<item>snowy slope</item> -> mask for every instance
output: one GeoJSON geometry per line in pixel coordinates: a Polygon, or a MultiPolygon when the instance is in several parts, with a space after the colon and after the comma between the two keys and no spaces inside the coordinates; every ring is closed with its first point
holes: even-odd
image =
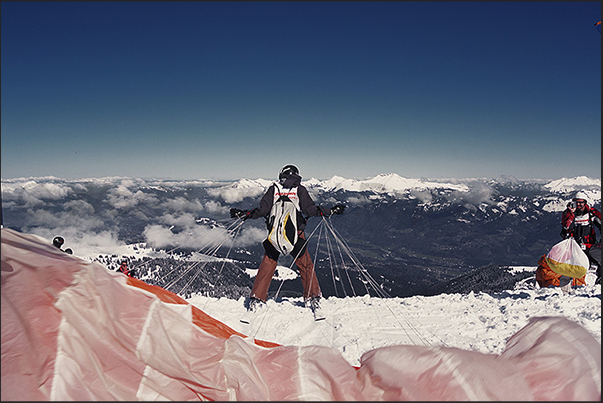
{"type": "Polygon", "coordinates": [[[327,298],[321,303],[328,319],[315,323],[310,310],[304,307],[300,298],[284,298],[278,301],[268,300],[265,313],[259,315],[250,326],[239,321],[244,312],[244,297],[238,300],[193,296],[188,301],[234,329],[255,338],[285,345],[307,346],[312,345],[327,346],[337,349],[350,364],[358,366],[362,353],[378,347],[401,344],[454,347],[486,353],[500,354],[508,338],[527,324],[530,318],[541,316],[563,316],[582,325],[601,343],[601,286],[597,285],[578,288],[569,294],[563,294],[560,289],[520,290],[489,294],[443,294],[431,297],[416,297],[386,299],[370,297],[327,298]]]}

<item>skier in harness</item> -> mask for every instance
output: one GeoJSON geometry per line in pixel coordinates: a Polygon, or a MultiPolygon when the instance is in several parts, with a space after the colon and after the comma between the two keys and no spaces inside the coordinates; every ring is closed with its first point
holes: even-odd
{"type": "Polygon", "coordinates": [[[597,266],[596,273],[597,278],[595,284],[600,284],[601,272],[601,244],[597,239],[595,227],[601,231],[601,214],[599,210],[588,206],[587,201],[587,197],[584,192],[579,191],[568,205],[562,216],[562,228],[561,235],[563,239],[573,237],[585,252],[591,262],[597,266]]]}
{"type": "Polygon", "coordinates": [[[320,309],[319,301],[322,296],[312,261],[306,247],[306,240],[304,232],[307,217],[316,216],[329,216],[333,214],[342,214],[345,208],[344,204],[329,208],[316,205],[301,182],[298,168],[293,165],[287,165],[280,170],[279,181],[272,184],[262,198],[259,207],[251,210],[230,209],[231,217],[245,220],[265,217],[269,233],[268,237],[263,243],[265,253],[255,278],[249,301],[249,310],[254,311],[265,302],[272,277],[276,269],[280,254],[289,254],[294,257],[295,263],[299,269],[303,287],[303,296],[306,306],[311,308],[314,313],[320,309]]]}

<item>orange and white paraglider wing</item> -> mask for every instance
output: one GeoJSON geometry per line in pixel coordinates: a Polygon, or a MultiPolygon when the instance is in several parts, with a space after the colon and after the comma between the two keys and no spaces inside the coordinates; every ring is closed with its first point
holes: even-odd
{"type": "Polygon", "coordinates": [[[445,347],[407,346],[392,346],[369,351],[362,356],[361,367],[358,372],[363,381],[367,400],[406,401],[422,401],[426,400],[455,401],[520,400],[534,400],[530,388],[512,362],[502,359],[496,355],[445,347]]]}
{"type": "Polygon", "coordinates": [[[530,319],[528,324],[509,339],[501,357],[512,361],[515,367],[528,384],[533,394],[535,400],[556,400],[563,401],[586,400],[601,400],[601,345],[586,329],[563,317],[538,317],[530,319]]]}
{"type": "Polygon", "coordinates": [[[11,400],[331,400],[335,396],[356,401],[362,398],[354,370],[336,350],[323,347],[284,347],[274,343],[249,339],[194,307],[178,296],[161,288],[107,269],[98,263],[90,263],[46,245],[42,239],[2,228],[2,400],[11,400]]]}
{"type": "Polygon", "coordinates": [[[137,280],[111,271],[96,263],[89,263],[46,246],[42,240],[2,228],[2,400],[148,400],[155,399],[188,400],[201,398],[219,400],[228,399],[222,366],[211,364],[222,359],[225,340],[208,333],[193,324],[192,306],[172,293],[168,304],[148,289],[128,285],[137,280]],[[191,368],[204,368],[200,372],[191,368]]]}
{"type": "Polygon", "coordinates": [[[10,230],[3,228],[1,250],[2,261],[1,268],[2,278],[1,301],[1,354],[2,400],[46,400],[50,398],[50,389],[53,383],[55,359],[62,313],[53,307],[59,294],[73,282],[80,270],[79,264],[69,263],[73,259],[41,238],[30,235],[26,236],[10,230]],[[39,275],[38,267],[44,269],[43,276],[39,275]]]}

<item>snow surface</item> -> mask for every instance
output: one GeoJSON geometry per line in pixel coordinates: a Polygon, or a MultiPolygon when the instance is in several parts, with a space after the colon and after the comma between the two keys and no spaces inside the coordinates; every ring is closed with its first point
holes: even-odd
{"type": "Polygon", "coordinates": [[[601,343],[601,285],[589,285],[576,288],[565,295],[560,288],[513,290],[492,294],[443,294],[431,297],[417,296],[406,298],[377,298],[368,296],[339,298],[333,297],[323,299],[321,304],[327,320],[315,322],[310,310],[304,306],[301,298],[290,298],[268,299],[266,306],[249,325],[240,322],[245,310],[243,297],[237,300],[193,295],[187,301],[236,330],[253,338],[285,345],[306,346],[312,345],[327,346],[337,349],[351,365],[358,366],[363,353],[378,347],[403,344],[453,347],[485,353],[500,354],[503,350],[507,339],[527,324],[530,318],[542,316],[562,316],[580,324],[601,343]]]}

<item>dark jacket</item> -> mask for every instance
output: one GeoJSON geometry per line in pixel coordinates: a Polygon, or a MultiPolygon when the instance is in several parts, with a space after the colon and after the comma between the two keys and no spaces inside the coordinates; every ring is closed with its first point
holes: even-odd
{"type": "MultiPolygon", "coordinates": [[[[301,183],[301,176],[297,175],[292,175],[283,185],[284,188],[289,189],[297,187],[297,193],[299,198],[301,213],[298,222],[298,230],[304,230],[307,217],[324,215],[329,217],[331,213],[329,208],[316,205],[310,196],[306,188],[301,183]]],[[[273,183],[268,189],[260,201],[260,206],[251,211],[251,217],[249,218],[256,219],[262,217],[268,217],[272,208],[274,197],[275,186],[273,183]]]]}

